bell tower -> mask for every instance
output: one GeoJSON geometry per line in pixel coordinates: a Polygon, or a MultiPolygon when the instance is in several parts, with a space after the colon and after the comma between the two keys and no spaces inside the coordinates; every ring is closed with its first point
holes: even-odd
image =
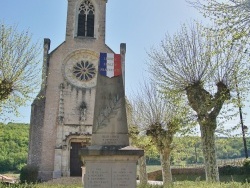
{"type": "Polygon", "coordinates": [[[76,38],[80,39],[83,38],[95,39],[96,41],[105,42],[105,30],[106,10],[106,6],[107,0],[68,0],[67,26],[66,27],[66,41],[69,40],[76,38]]]}
{"type": "Polygon", "coordinates": [[[39,175],[38,179],[45,181],[54,178],[59,178],[63,176],[81,176],[82,164],[78,155],[78,150],[91,144],[91,140],[96,92],[96,87],[99,59],[100,53],[114,53],[105,43],[106,4],[108,0],[68,0],[67,20],[65,41],[54,50],[50,51],[50,39],[44,39],[43,68],[43,83],[37,98],[32,102],[31,113],[28,164],[39,167],[39,175]]]}

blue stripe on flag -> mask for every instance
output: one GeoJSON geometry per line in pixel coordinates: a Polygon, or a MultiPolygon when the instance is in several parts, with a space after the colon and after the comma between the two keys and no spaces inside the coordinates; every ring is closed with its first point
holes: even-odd
{"type": "Polygon", "coordinates": [[[107,53],[100,53],[100,60],[99,71],[101,75],[106,76],[107,74],[106,67],[107,69],[107,53]]]}

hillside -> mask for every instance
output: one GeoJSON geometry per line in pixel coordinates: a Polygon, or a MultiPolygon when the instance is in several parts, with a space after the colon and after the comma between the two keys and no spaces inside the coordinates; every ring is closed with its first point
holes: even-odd
{"type": "Polygon", "coordinates": [[[23,165],[25,165],[27,161],[28,144],[29,138],[29,125],[27,124],[22,124],[10,123],[6,124],[0,123],[0,172],[15,171],[19,171],[23,165]]]}

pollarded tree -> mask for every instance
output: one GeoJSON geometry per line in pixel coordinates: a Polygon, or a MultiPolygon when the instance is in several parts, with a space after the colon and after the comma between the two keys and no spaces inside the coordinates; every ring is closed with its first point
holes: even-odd
{"type": "Polygon", "coordinates": [[[134,95],[132,99],[133,117],[135,120],[134,124],[138,126],[140,131],[146,132],[146,135],[150,137],[152,142],[156,147],[160,155],[162,169],[163,185],[170,185],[172,182],[172,177],[170,165],[170,155],[173,148],[172,144],[175,134],[189,122],[185,116],[188,112],[187,106],[183,105],[182,100],[176,100],[168,98],[167,99],[165,95],[158,91],[156,85],[153,83],[148,84],[144,82],[136,95],[134,95]]]}
{"type": "Polygon", "coordinates": [[[39,64],[38,55],[40,51],[37,44],[32,44],[31,40],[31,36],[28,31],[18,32],[16,27],[9,26],[2,24],[0,26],[0,112],[2,120],[4,112],[8,112],[10,113],[14,112],[18,114],[17,108],[21,106],[25,105],[28,100],[31,99],[31,96],[40,85],[40,81],[41,79],[39,75],[41,67],[39,69],[39,64]]]}
{"type": "Polygon", "coordinates": [[[219,0],[187,0],[187,3],[188,2],[196,8],[206,17],[208,17],[212,19],[217,25],[217,29],[220,29],[226,31],[229,33],[233,34],[234,39],[238,39],[242,37],[250,34],[250,0],[229,0],[225,1],[219,0]]]}
{"type": "Polygon", "coordinates": [[[218,168],[216,162],[215,139],[215,131],[217,127],[217,118],[220,113],[225,101],[229,101],[233,93],[235,85],[235,79],[237,76],[239,84],[249,78],[247,73],[249,72],[244,60],[246,54],[242,53],[244,48],[243,44],[240,45],[228,43],[227,35],[219,36],[209,31],[204,32],[204,30],[199,24],[195,24],[187,28],[184,24],[180,31],[172,36],[168,34],[162,42],[159,49],[151,49],[149,56],[151,68],[151,72],[158,83],[165,92],[181,93],[185,94],[190,106],[196,113],[198,122],[200,126],[201,136],[203,148],[203,153],[205,161],[206,181],[219,181],[218,168]]]}

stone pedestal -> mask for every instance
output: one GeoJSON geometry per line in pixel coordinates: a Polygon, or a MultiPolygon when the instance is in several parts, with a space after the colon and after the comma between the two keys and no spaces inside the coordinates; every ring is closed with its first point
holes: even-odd
{"type": "Polygon", "coordinates": [[[85,164],[86,168],[86,172],[87,173],[83,174],[84,178],[84,188],[136,188],[136,179],[137,165],[136,165],[138,158],[143,155],[144,151],[139,149],[128,146],[127,147],[117,146],[91,146],[83,149],[80,152],[82,159],[85,164]]]}

